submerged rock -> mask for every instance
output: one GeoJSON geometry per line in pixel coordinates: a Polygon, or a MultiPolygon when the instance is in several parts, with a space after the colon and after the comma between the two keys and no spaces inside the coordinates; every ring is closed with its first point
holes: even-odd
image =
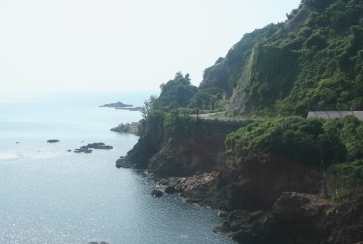
{"type": "Polygon", "coordinates": [[[161,197],[163,194],[163,192],[159,190],[155,189],[151,192],[151,195],[154,197],[161,197]]]}

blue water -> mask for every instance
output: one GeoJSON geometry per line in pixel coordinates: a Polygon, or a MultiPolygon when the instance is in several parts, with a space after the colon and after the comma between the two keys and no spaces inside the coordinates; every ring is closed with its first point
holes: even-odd
{"type": "Polygon", "coordinates": [[[120,101],[140,107],[148,97],[157,92],[93,92],[75,93],[55,93],[11,94],[0,94],[0,243],[87,243],[91,241],[106,241],[110,243],[234,243],[228,237],[212,232],[213,227],[220,225],[222,220],[216,216],[216,211],[183,202],[177,195],[164,195],[161,199],[153,198],[149,193],[156,187],[152,180],[132,169],[116,169],[115,160],[128,152],[138,140],[137,136],[112,132],[108,130],[121,123],[137,121],[142,118],[140,112],[119,110],[97,107],[102,104],[120,101]],[[115,148],[111,150],[95,150],[90,154],[67,152],[93,142],[103,142],[115,148]],[[60,139],[59,143],[47,143],[47,139],[60,139]]]}

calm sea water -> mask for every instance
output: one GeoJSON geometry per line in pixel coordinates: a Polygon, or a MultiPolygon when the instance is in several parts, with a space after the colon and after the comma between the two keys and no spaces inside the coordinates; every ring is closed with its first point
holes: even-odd
{"type": "Polygon", "coordinates": [[[138,140],[138,136],[110,132],[109,129],[121,123],[137,121],[141,118],[141,113],[97,107],[101,104],[120,101],[140,107],[144,100],[157,93],[147,92],[99,92],[69,93],[61,93],[0,94],[0,243],[87,243],[91,241],[106,241],[110,243],[234,243],[228,237],[212,232],[213,227],[220,225],[222,220],[216,216],[216,211],[183,202],[177,195],[165,195],[157,200],[149,194],[156,186],[150,179],[131,169],[116,169],[115,162],[118,157],[126,154],[138,140]],[[103,142],[115,148],[111,150],[95,150],[90,154],[67,152],[92,142],[103,142]],[[47,139],[60,139],[59,143],[47,143],[47,139]]]}

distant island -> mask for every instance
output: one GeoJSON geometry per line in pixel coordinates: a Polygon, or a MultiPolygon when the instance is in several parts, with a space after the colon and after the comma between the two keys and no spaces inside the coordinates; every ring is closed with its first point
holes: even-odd
{"type": "Polygon", "coordinates": [[[112,103],[99,106],[102,107],[107,107],[120,108],[131,107],[134,105],[125,104],[119,101],[120,102],[112,103]]]}

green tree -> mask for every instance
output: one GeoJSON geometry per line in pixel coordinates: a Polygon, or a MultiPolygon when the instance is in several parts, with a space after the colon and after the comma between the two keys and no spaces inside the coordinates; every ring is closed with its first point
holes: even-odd
{"type": "Polygon", "coordinates": [[[181,74],[183,73],[178,72],[173,80],[169,80],[166,84],[162,84],[160,87],[161,89],[161,93],[158,100],[160,101],[160,105],[166,107],[170,105],[171,103],[175,101],[180,107],[186,107],[188,104],[190,100],[197,91],[197,89],[195,86],[191,85],[190,79],[188,73],[185,77],[181,74]]]}
{"type": "Polygon", "coordinates": [[[157,96],[153,95],[151,95],[149,99],[149,100],[144,101],[144,105],[141,110],[142,116],[145,119],[153,110],[158,108],[158,105],[157,96]]]}
{"type": "Polygon", "coordinates": [[[215,108],[216,102],[222,98],[223,91],[219,88],[213,87],[205,89],[199,89],[197,93],[192,97],[189,104],[188,103],[188,107],[192,108],[196,108],[203,109],[203,101],[205,101],[208,107],[214,110],[215,108]]]}

